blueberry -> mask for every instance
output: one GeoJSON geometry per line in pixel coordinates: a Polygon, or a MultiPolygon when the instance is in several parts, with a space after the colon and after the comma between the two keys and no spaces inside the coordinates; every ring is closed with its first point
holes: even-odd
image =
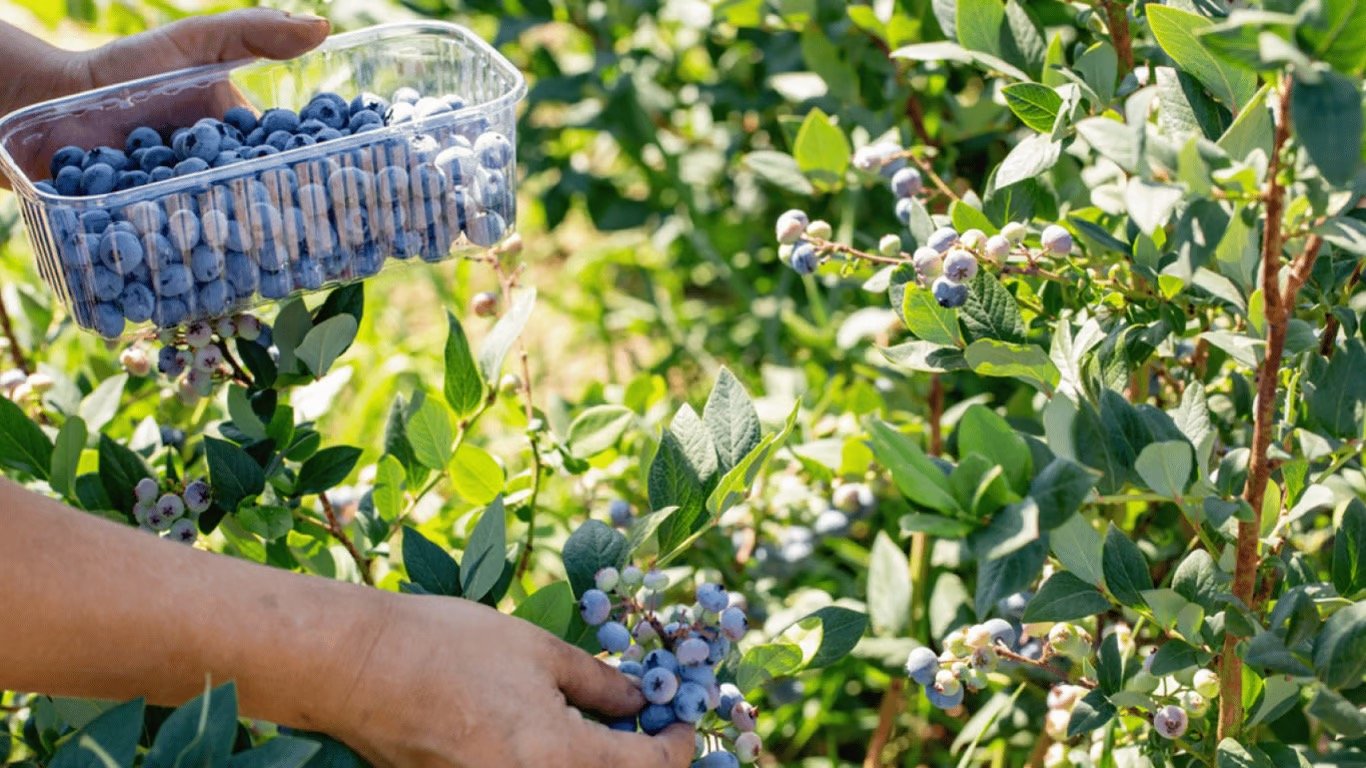
{"type": "Polygon", "coordinates": [[[712,583],[704,583],[696,590],[696,598],[704,610],[713,613],[719,613],[725,610],[729,603],[729,596],[723,585],[712,583]]]}
{"type": "Polygon", "coordinates": [[[339,129],[347,124],[349,117],[349,108],[339,97],[329,98],[325,94],[317,96],[300,112],[299,117],[304,121],[315,120],[327,127],[339,129]]]}
{"type": "Polygon", "coordinates": [[[673,703],[675,715],[679,721],[690,723],[696,723],[708,712],[708,694],[706,689],[702,686],[692,682],[685,682],[679,688],[673,703]]]}
{"type": "Polygon", "coordinates": [[[153,183],[168,180],[175,176],[173,169],[165,166],[160,166],[149,172],[149,183],[153,183]]]}
{"type": "Polygon", "coordinates": [[[293,140],[294,136],[291,132],[283,130],[278,130],[269,134],[266,140],[266,145],[274,148],[278,151],[283,151],[289,144],[293,140]]]}
{"type": "Polygon", "coordinates": [[[680,686],[679,678],[674,672],[663,668],[656,668],[646,670],[641,680],[641,690],[646,700],[654,704],[668,704],[672,702],[680,686]]]}
{"type": "Polygon", "coordinates": [[[373,196],[373,178],[362,169],[354,167],[345,167],[331,174],[328,179],[328,191],[334,208],[358,209],[367,206],[373,196]]]}
{"type": "Polygon", "coordinates": [[[302,121],[296,134],[303,134],[312,137],[323,130],[327,129],[329,126],[316,119],[306,119],[302,121]]]}
{"type": "Polygon", "coordinates": [[[166,538],[183,544],[192,544],[197,540],[198,532],[193,521],[187,518],[183,518],[175,521],[166,531],[166,538]]]}
{"type": "Polygon", "coordinates": [[[282,151],[290,150],[313,145],[316,143],[314,137],[302,133],[293,135],[282,149],[282,151]]]}
{"type": "Polygon", "coordinates": [[[212,500],[212,492],[210,487],[204,480],[195,480],[186,485],[183,496],[187,510],[192,514],[198,514],[207,510],[212,500]]]}
{"type": "Polygon", "coordinates": [[[652,704],[642,711],[639,718],[641,730],[652,736],[661,732],[678,720],[672,707],[659,704],[652,704]]]}
{"type": "Polygon", "coordinates": [[[169,218],[167,226],[168,237],[173,245],[182,252],[191,250],[200,242],[201,230],[199,218],[191,211],[187,209],[182,209],[173,213],[169,218]]]}
{"type": "Polygon", "coordinates": [[[611,598],[604,592],[596,588],[585,591],[579,602],[580,613],[584,621],[593,627],[602,624],[609,618],[611,611],[611,598]]]}
{"type": "Polygon", "coordinates": [[[102,336],[110,339],[117,338],[122,335],[125,325],[124,316],[116,306],[110,303],[100,303],[95,307],[94,320],[95,330],[102,336]]]}
{"type": "Polygon", "coordinates": [[[436,168],[443,173],[452,185],[468,184],[473,180],[477,159],[472,149],[460,146],[452,146],[443,150],[435,157],[434,162],[436,168]]]}
{"type": "Polygon", "coordinates": [[[514,153],[512,144],[505,136],[496,132],[489,132],[480,135],[474,144],[474,150],[481,164],[486,168],[493,170],[499,170],[504,169],[511,165],[514,153]]]}
{"type": "Polygon", "coordinates": [[[174,176],[181,177],[207,170],[210,168],[209,163],[204,159],[197,157],[190,157],[183,160],[174,167],[174,176]]]}
{"type": "Polygon", "coordinates": [[[222,253],[207,244],[201,243],[193,248],[190,258],[190,265],[196,281],[203,283],[218,279],[222,274],[224,266],[222,253]]]}
{"type": "Polygon", "coordinates": [[[305,258],[298,261],[294,267],[295,281],[298,288],[305,290],[316,290],[321,287],[325,279],[322,267],[314,260],[305,258]]]}
{"type": "Polygon", "coordinates": [[[245,139],[245,143],[252,147],[257,147],[264,144],[267,134],[263,127],[256,127],[249,132],[245,139]]]}
{"type": "Polygon", "coordinates": [[[905,666],[905,670],[908,677],[915,682],[923,686],[930,686],[934,684],[935,678],[940,668],[938,656],[929,648],[922,646],[912,650],[908,656],[905,666]]]}
{"type": "Polygon", "coordinates": [[[218,155],[211,161],[211,167],[221,167],[241,161],[242,159],[238,152],[234,151],[220,151],[218,155]]]}
{"type": "Polygon", "coordinates": [[[719,624],[722,634],[732,641],[737,642],[742,639],[748,628],[748,621],[744,611],[740,607],[732,606],[727,608],[721,613],[719,624]]]}
{"type": "MultiPolygon", "coordinates": [[[[257,202],[249,206],[245,224],[242,234],[249,237],[252,243],[261,244],[269,240],[279,240],[283,235],[283,220],[279,209],[269,203],[257,202]]],[[[229,246],[236,248],[236,244],[231,242],[231,227],[229,246]]]]}
{"type": "Polygon", "coordinates": [[[392,207],[398,205],[408,205],[409,176],[403,167],[394,165],[381,169],[376,175],[376,186],[379,202],[386,207],[392,207]]]}
{"type": "Polygon", "coordinates": [[[969,290],[967,285],[955,282],[942,275],[936,278],[932,286],[933,295],[938,303],[944,308],[957,308],[963,306],[968,298],[969,290]]]}
{"type": "Polygon", "coordinates": [[[1171,740],[1179,738],[1186,732],[1189,722],[1189,716],[1184,709],[1176,705],[1167,705],[1157,710],[1153,716],[1153,725],[1158,734],[1164,738],[1171,740]]]}
{"type": "Polygon", "coordinates": [[[349,105],[349,111],[352,116],[365,111],[373,112],[379,114],[383,114],[387,109],[390,103],[381,97],[375,94],[367,92],[363,92],[352,100],[349,105]]]}
{"type": "Polygon", "coordinates": [[[289,109],[271,109],[263,113],[260,122],[260,127],[267,137],[280,131],[290,134],[298,130],[300,123],[299,115],[289,109]]]}
{"type": "Polygon", "coordinates": [[[1018,636],[1016,631],[1009,621],[999,618],[991,618],[982,625],[990,635],[990,639],[993,644],[1002,644],[1009,647],[1013,646],[1018,636]]]}
{"type": "Polygon", "coordinates": [[[75,146],[65,146],[57,151],[51,159],[49,166],[51,176],[55,178],[64,167],[75,167],[79,171],[87,155],[82,148],[75,146]]]}
{"type": "Polygon", "coordinates": [[[155,146],[147,149],[141,157],[140,166],[141,170],[151,175],[156,168],[165,166],[173,166],[177,158],[176,153],[170,148],[163,146],[155,146]]]}
{"type": "Polygon", "coordinates": [[[256,292],[259,284],[259,273],[257,267],[247,255],[237,250],[229,250],[225,256],[225,278],[238,299],[249,297],[256,292]]]}
{"type": "Polygon", "coordinates": [[[963,248],[951,248],[944,258],[942,268],[944,277],[957,283],[965,283],[969,281],[977,274],[978,264],[976,256],[970,251],[963,248]]]}
{"type": "Polygon", "coordinates": [[[400,88],[395,91],[392,97],[392,101],[396,104],[403,103],[414,105],[420,100],[421,94],[415,88],[405,86],[400,88]]]}
{"type": "Polygon", "coordinates": [[[409,122],[413,119],[415,111],[413,105],[405,102],[397,102],[390,106],[386,114],[385,119],[386,125],[397,125],[409,122]]]}
{"type": "Polygon", "coordinates": [[[87,233],[94,235],[99,235],[103,233],[111,223],[111,217],[106,211],[96,208],[87,211],[79,215],[82,230],[87,233]]]}
{"type": "Polygon", "coordinates": [[[739,768],[740,764],[739,758],[735,754],[724,751],[714,751],[705,755],[695,762],[692,768],[739,768]]]}
{"type": "Polygon", "coordinates": [[[717,714],[722,720],[729,721],[731,718],[731,714],[735,705],[745,702],[743,694],[737,686],[731,683],[724,683],[720,685],[720,695],[717,710],[717,714]]]}
{"type": "Polygon", "coordinates": [[[719,635],[709,641],[709,654],[706,662],[711,665],[715,665],[720,663],[729,655],[731,648],[731,641],[723,635],[719,635]]]}
{"type": "Polygon", "coordinates": [[[190,268],[181,264],[170,264],[161,268],[156,277],[156,287],[158,295],[164,298],[181,296],[190,291],[194,282],[190,268]]]}
{"type": "Polygon", "coordinates": [[[448,94],[442,97],[442,98],[452,110],[458,110],[463,109],[466,105],[465,100],[459,96],[454,94],[448,94]]]}
{"type": "Polygon", "coordinates": [[[1062,226],[1056,224],[1047,226],[1042,234],[1042,244],[1046,250],[1056,255],[1066,255],[1072,250],[1073,242],[1071,234],[1062,226]]]}
{"type": "Polygon", "coordinates": [[[622,623],[611,621],[605,623],[598,629],[597,638],[603,650],[612,653],[622,653],[631,645],[631,634],[622,623]]]}
{"type": "Polygon", "coordinates": [[[184,431],[173,427],[161,426],[159,430],[160,434],[161,443],[165,446],[173,448],[177,450],[183,449],[185,440],[185,435],[184,431]]]}
{"type": "Polygon", "coordinates": [[[57,195],[58,191],[54,185],[48,181],[39,181],[34,184],[35,188],[42,192],[52,195],[57,195]]]}
{"type": "Polygon", "coordinates": [[[99,259],[116,274],[125,275],[135,270],[144,260],[143,246],[135,235],[121,229],[112,228],[100,239],[99,250],[99,259]]]}
{"type": "Polygon", "coordinates": [[[337,139],[342,137],[343,135],[340,131],[330,128],[326,128],[318,133],[315,137],[316,142],[320,143],[337,139]]]}
{"type": "Polygon", "coordinates": [[[82,163],[82,169],[86,170],[97,164],[107,165],[116,172],[127,168],[128,161],[127,156],[123,151],[102,145],[87,153],[82,163]]]}
{"type": "Polygon", "coordinates": [[[124,281],[121,275],[101,266],[95,266],[93,273],[93,291],[97,300],[104,302],[115,301],[123,291],[124,281]]]}
{"type": "Polygon", "coordinates": [[[133,188],[147,184],[150,179],[148,174],[140,170],[134,170],[120,172],[117,177],[115,185],[115,191],[119,191],[133,188]]]}
{"type": "Polygon", "coordinates": [[[794,245],[791,255],[791,266],[793,270],[802,275],[809,275],[815,272],[820,264],[820,258],[814,246],[809,241],[801,240],[794,245]]]}
{"type": "Polygon", "coordinates": [[[363,110],[353,114],[349,119],[347,126],[352,133],[358,132],[366,126],[383,127],[383,119],[381,115],[373,111],[367,110],[363,110]]]}
{"type": "Polygon", "coordinates": [[[440,99],[432,97],[421,97],[414,105],[414,115],[415,119],[426,119],[438,115],[450,112],[451,108],[447,103],[440,99]]]}
{"type": "Polygon", "coordinates": [[[73,165],[69,165],[60,168],[54,179],[53,184],[59,194],[65,196],[76,196],[81,194],[82,184],[82,171],[80,167],[73,165]]]}
{"type": "Polygon", "coordinates": [[[138,150],[153,147],[164,146],[161,137],[157,130],[144,126],[136,128],[128,134],[125,143],[125,149],[130,154],[138,150]]]}
{"type": "Polygon", "coordinates": [[[958,242],[959,238],[958,232],[952,227],[945,226],[938,229],[931,235],[927,242],[928,247],[932,248],[942,254],[958,242]]]}
{"type": "Polygon", "coordinates": [[[890,184],[893,194],[899,199],[911,198],[923,189],[923,181],[920,172],[914,168],[906,167],[897,171],[892,177],[890,184]]]}
{"type": "Polygon", "coordinates": [[[125,318],[134,323],[141,323],[151,319],[155,305],[155,296],[149,287],[142,283],[138,282],[126,285],[120,298],[120,302],[125,318]]]}
{"type": "Polygon", "coordinates": [[[466,232],[471,242],[482,247],[489,247],[495,244],[503,237],[506,228],[503,219],[497,212],[482,212],[468,219],[466,232]]]}
{"type": "Polygon", "coordinates": [[[199,220],[201,240],[207,245],[215,249],[223,249],[228,242],[229,234],[229,220],[226,214],[217,210],[207,210],[199,220]]]}
{"type": "Polygon", "coordinates": [[[161,269],[170,264],[180,263],[180,258],[178,253],[167,237],[157,233],[153,233],[142,237],[140,241],[146,254],[145,263],[152,268],[161,269]]]}
{"type": "Polygon", "coordinates": [[[645,671],[643,666],[640,662],[634,661],[622,661],[618,667],[618,671],[626,675],[630,675],[639,678],[643,678],[645,671]]]}
{"type": "Polygon", "coordinates": [[[271,299],[280,299],[286,297],[293,289],[290,273],[286,270],[275,272],[263,270],[260,274],[260,292],[262,296],[271,299]]]}
{"type": "MultiPolygon", "coordinates": [[[[300,210],[306,222],[313,222],[321,219],[325,221],[328,213],[328,205],[327,192],[321,184],[311,183],[299,187],[297,195],[300,210]]],[[[391,170],[386,167],[385,171],[391,170]]]]}
{"type": "Polygon", "coordinates": [[[256,117],[250,110],[245,107],[238,106],[227,110],[224,115],[223,121],[234,128],[242,134],[249,134],[256,129],[258,122],[256,117]]]}
{"type": "Polygon", "coordinates": [[[925,688],[926,695],[931,704],[937,708],[943,710],[949,710],[961,705],[965,694],[965,688],[960,685],[950,694],[942,693],[936,686],[930,686],[925,688]]]}
{"type": "Polygon", "coordinates": [[[481,170],[478,174],[473,189],[472,199],[480,207],[488,211],[503,213],[511,209],[512,195],[506,175],[498,171],[481,170]]]}

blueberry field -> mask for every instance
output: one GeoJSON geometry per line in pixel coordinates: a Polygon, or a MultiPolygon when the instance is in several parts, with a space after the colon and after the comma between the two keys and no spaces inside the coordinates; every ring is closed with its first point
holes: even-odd
{"type": "MultiPolygon", "coordinates": [[[[18,766],[350,767],[371,765],[962,768],[1349,768],[1366,766],[1366,179],[1366,0],[338,0],[266,2],[269,7],[327,18],[334,36],[319,51],[127,87],[98,78],[64,94],[107,85],[101,114],[39,106],[0,122],[0,452],[0,476],[36,494],[135,531],[171,559],[193,549],[348,586],[339,595],[387,593],[376,606],[467,606],[506,622],[478,652],[413,675],[418,709],[429,680],[506,666],[524,631],[581,649],[627,680],[638,707],[581,704],[572,679],[541,703],[495,681],[477,692],[490,711],[582,710],[593,739],[524,750],[507,723],[435,750],[425,732],[451,728],[435,699],[397,747],[356,728],[275,721],[252,683],[198,673],[200,697],[169,702],[135,684],[121,702],[26,690],[0,691],[0,757],[18,766]],[[694,748],[680,759],[646,752],[683,728],[694,748]]],[[[135,35],[246,7],[241,0],[0,0],[0,21],[64,48],[116,50],[135,35]]],[[[312,652],[361,678],[386,652],[320,643],[312,652]]],[[[375,717],[394,703],[361,685],[338,708],[375,717]]],[[[0,685],[19,678],[5,636],[32,630],[0,619],[0,685]]],[[[385,644],[404,649],[405,611],[394,608],[385,644]]],[[[28,599],[28,579],[12,578],[10,604],[28,599]]]]}

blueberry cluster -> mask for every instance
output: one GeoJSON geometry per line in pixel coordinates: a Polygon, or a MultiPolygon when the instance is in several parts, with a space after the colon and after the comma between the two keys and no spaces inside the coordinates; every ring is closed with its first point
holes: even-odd
{"type": "MultiPolygon", "coordinates": [[[[985,258],[993,264],[1002,264],[1025,240],[1027,233],[1025,225],[1018,222],[1010,222],[1005,225],[1000,233],[988,237],[981,229],[970,229],[962,233],[949,226],[942,227],[935,231],[924,246],[919,247],[912,256],[912,262],[921,280],[929,284],[938,303],[947,308],[959,308],[967,301],[969,283],[978,272],[978,258],[985,258]]],[[[1055,224],[1044,229],[1042,240],[1044,254],[1065,255],[1071,251],[1073,244],[1071,234],[1064,228],[1055,224]]]]}
{"type": "Polygon", "coordinates": [[[99,195],[206,172],[203,179],[123,203],[78,200],[46,208],[62,286],[78,323],[110,338],[121,335],[126,323],[152,322],[162,329],[222,316],[260,302],[376,274],[387,258],[442,260],[462,235],[473,245],[489,247],[501,240],[514,218],[514,147],[483,115],[456,114],[464,105],[459,97],[422,97],[412,88],[400,88],[391,101],[365,93],[348,102],[335,93],[318,93],[302,110],[270,109],[259,115],[242,106],[228,110],[222,120],[206,118],[166,135],[146,126],[131,131],[123,149],[64,147],[51,160],[52,179],[35,185],[42,191],[71,197],[99,195]],[[410,126],[401,134],[362,140],[344,139],[394,125],[410,126]],[[333,141],[337,148],[290,152],[333,141]],[[284,152],[277,163],[248,162],[284,152]]]}
{"type": "Polygon", "coordinates": [[[660,608],[669,580],[664,573],[628,566],[621,570],[608,566],[596,574],[596,587],[585,591],[577,605],[584,622],[597,628],[597,638],[603,650],[618,657],[618,670],[636,679],[648,705],[637,716],[608,723],[614,729],[655,735],[677,721],[692,724],[705,737],[700,741],[716,748],[699,757],[694,766],[718,768],[754,762],[763,746],[755,730],[757,710],[747,702],[735,684],[719,682],[717,673],[749,628],[746,615],[721,584],[705,583],[696,589],[696,605],[660,608]]]}
{"type": "MultiPolygon", "coordinates": [[[[165,330],[158,335],[163,344],[157,357],[157,371],[177,382],[177,395],[184,404],[191,405],[211,394],[216,383],[229,375],[226,341],[235,338],[247,342],[260,342],[264,334],[270,334],[269,326],[263,326],[255,316],[244,314],[229,318],[221,318],[213,322],[201,320],[189,324],[183,331],[165,330]]],[[[122,357],[125,368],[133,375],[144,376],[150,374],[150,360],[139,345],[127,349],[122,357]]]]}
{"type": "Polygon", "coordinates": [[[962,705],[966,690],[978,691],[986,687],[988,674],[995,670],[1000,660],[998,649],[1011,649],[1020,635],[1010,622],[1000,618],[993,618],[983,623],[949,633],[943,640],[943,653],[937,654],[928,647],[918,647],[908,655],[905,670],[908,677],[925,688],[926,695],[933,706],[947,711],[962,705]]]}
{"type": "MultiPolygon", "coordinates": [[[[816,546],[825,538],[846,535],[854,521],[870,515],[877,507],[877,499],[871,487],[862,482],[845,482],[836,486],[827,498],[795,475],[782,475],[774,481],[774,495],[768,502],[769,518],[787,513],[787,518],[778,530],[776,542],[761,544],[755,552],[759,562],[776,565],[775,571],[779,573],[798,567],[815,553],[816,546]],[[803,512],[815,517],[801,516],[803,512]]],[[[742,538],[748,535],[752,524],[745,509],[736,508],[736,515],[746,514],[745,522],[736,528],[736,549],[743,547],[742,538]]],[[[723,518],[723,524],[735,522],[734,516],[723,518]]]]}
{"type": "Polygon", "coordinates": [[[163,534],[167,538],[187,544],[194,544],[198,534],[197,523],[200,515],[209,508],[212,502],[212,491],[208,483],[202,480],[194,480],[187,483],[178,492],[165,491],[155,479],[149,477],[141,479],[134,487],[135,503],[133,509],[134,519],[143,530],[163,534]]]}
{"type": "Polygon", "coordinates": [[[40,397],[54,386],[55,382],[50,375],[40,372],[26,374],[22,371],[17,369],[9,369],[0,374],[0,394],[17,403],[23,404],[40,397]]]}

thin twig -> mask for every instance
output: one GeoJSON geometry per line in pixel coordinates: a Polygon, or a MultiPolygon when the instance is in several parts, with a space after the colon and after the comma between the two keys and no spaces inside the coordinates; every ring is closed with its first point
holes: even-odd
{"type": "Polygon", "coordinates": [[[10,317],[2,296],[0,296],[0,328],[9,342],[9,349],[16,368],[27,376],[32,373],[29,363],[14,331],[10,317]]]}
{"type": "Polygon", "coordinates": [[[254,379],[239,363],[234,356],[229,350],[225,341],[221,340],[215,343],[222,353],[225,360],[233,370],[234,376],[241,384],[249,389],[254,385],[254,379]]]}
{"type": "MultiPolygon", "coordinates": [[[[1337,333],[1339,329],[1338,317],[1330,312],[1326,320],[1320,339],[1320,353],[1327,358],[1331,358],[1335,348],[1337,333]]],[[[1353,291],[1360,280],[1363,268],[1366,263],[1366,258],[1360,258],[1346,285],[1345,296],[1349,300],[1353,291]]]]}
{"type": "Polygon", "coordinates": [[[908,150],[897,154],[893,157],[904,157],[917,165],[924,175],[928,176],[939,191],[953,201],[961,201],[961,197],[956,193],[934,169],[932,165],[913,150],[908,150]]]}
{"type": "Polygon", "coordinates": [[[325,492],[318,494],[326,517],[329,531],[344,547],[357,565],[361,577],[365,584],[373,586],[374,582],[370,573],[370,561],[361,554],[343,528],[331,503],[325,492]]]}

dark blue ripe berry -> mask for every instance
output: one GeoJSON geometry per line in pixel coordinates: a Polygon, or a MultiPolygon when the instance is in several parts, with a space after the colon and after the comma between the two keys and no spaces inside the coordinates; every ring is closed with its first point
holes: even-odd
{"type": "Polygon", "coordinates": [[[73,146],[67,146],[60,149],[55,153],[50,162],[50,173],[55,179],[63,168],[73,166],[79,169],[85,158],[85,151],[79,147],[73,146]]]}
{"type": "Polygon", "coordinates": [[[233,127],[243,135],[248,135],[257,127],[258,123],[256,116],[247,108],[238,106],[230,109],[224,114],[224,122],[233,127]]]}
{"type": "Polygon", "coordinates": [[[955,282],[942,275],[934,281],[932,288],[934,297],[941,306],[947,308],[957,308],[963,306],[968,298],[969,290],[966,284],[955,282]]]}
{"type": "Polygon", "coordinates": [[[164,145],[160,135],[155,129],[144,126],[135,129],[129,133],[125,143],[125,149],[130,155],[140,150],[164,145]]]}

